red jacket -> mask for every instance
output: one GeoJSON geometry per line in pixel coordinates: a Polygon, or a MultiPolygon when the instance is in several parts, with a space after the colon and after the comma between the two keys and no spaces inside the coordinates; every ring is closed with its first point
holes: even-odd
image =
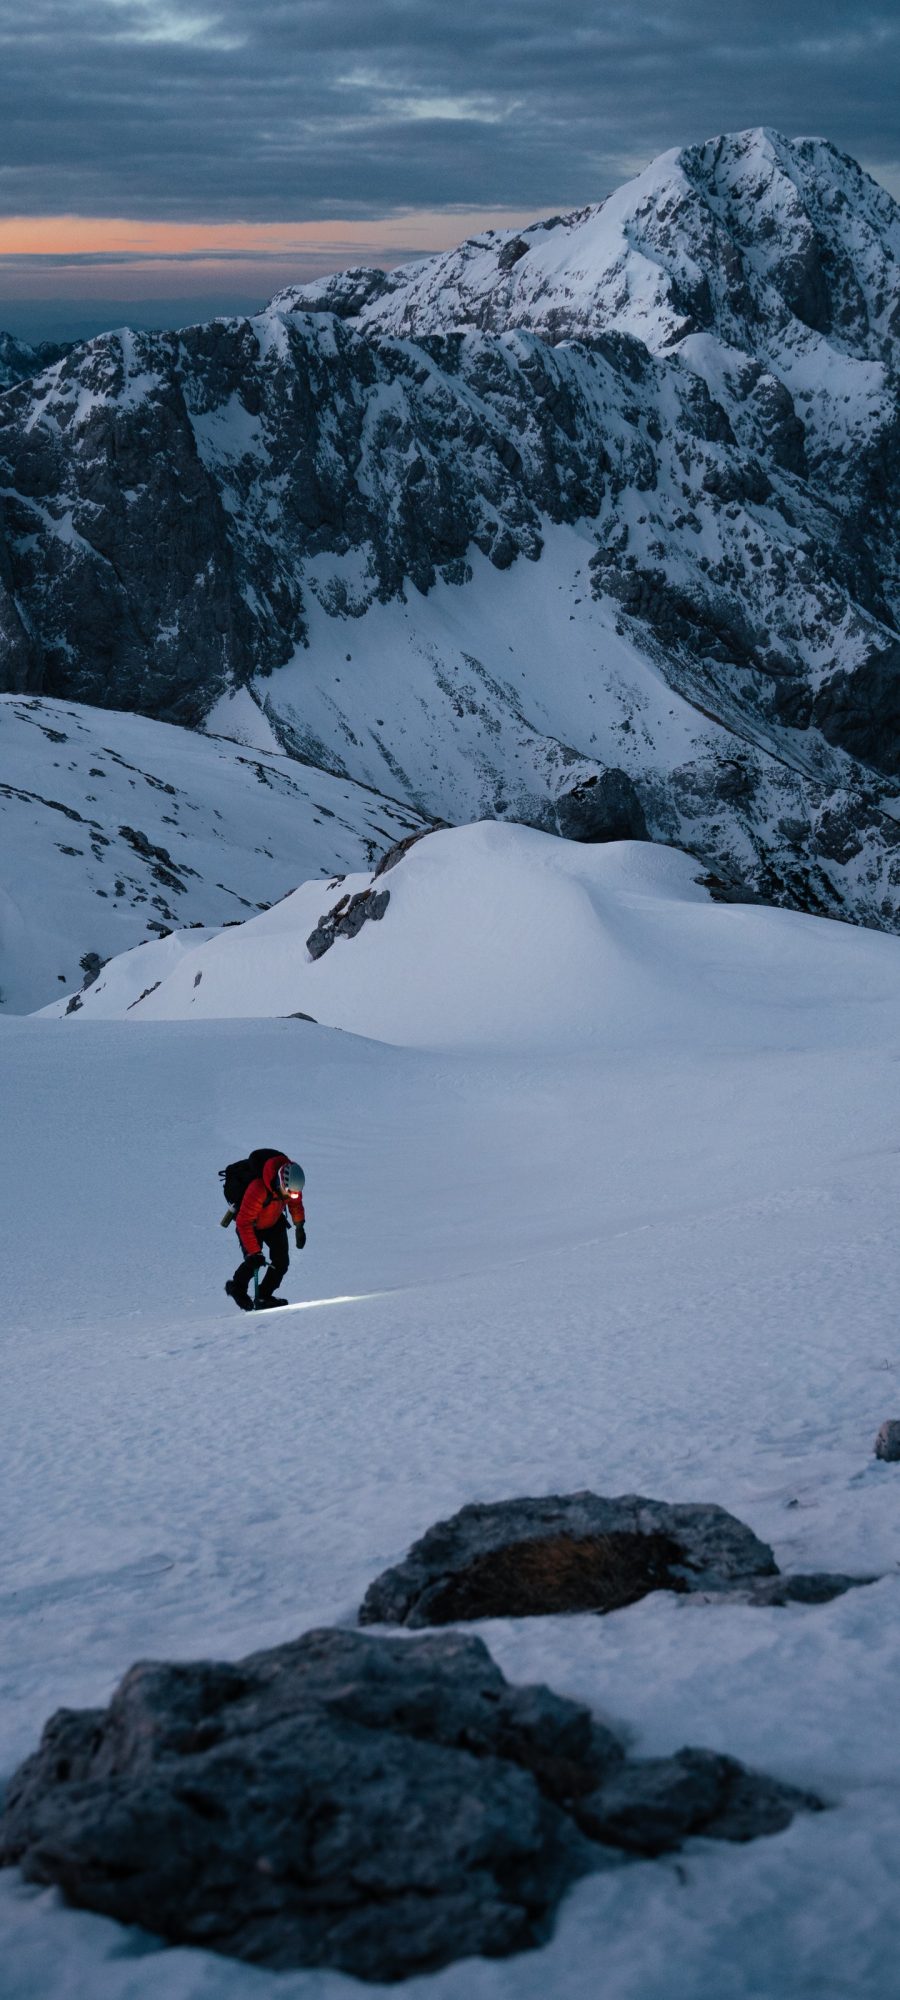
{"type": "Polygon", "coordinates": [[[286,1208],[294,1225],[305,1221],[302,1195],[283,1196],[275,1181],[279,1168],[288,1162],[288,1155],[274,1154],[264,1164],[261,1175],[248,1185],[236,1216],[236,1224],[239,1241],[246,1255],[260,1254],[261,1248],[258,1232],[270,1229],[278,1220],[286,1208]]]}

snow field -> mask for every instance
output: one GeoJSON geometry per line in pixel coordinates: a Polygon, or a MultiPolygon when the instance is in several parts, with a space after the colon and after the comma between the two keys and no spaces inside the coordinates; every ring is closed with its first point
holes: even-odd
{"type": "MultiPolygon", "coordinates": [[[[579,1488],[721,1502],[772,1543],[782,1568],[878,1572],[883,1581],[821,1608],[749,1609],[655,1596],[613,1617],[499,1621],[477,1627],[508,1674],[587,1699],[649,1755],[690,1742],[724,1749],[824,1795],[834,1809],[744,1850],[694,1842],[676,1861],[640,1864],[579,1884],[545,1950],[506,1961],[468,1961],[402,1988],[418,2000],[883,2000],[895,1981],[896,1881],[900,1855],[897,1470],[871,1457],[878,1422],[899,1411],[896,1250],[900,1028],[897,940],[779,912],[710,905],[681,856],[639,849],[567,850],[542,882],[541,836],[478,828],[428,839],[384,879],[397,894],[384,919],[317,964],[361,1012],[368,989],[375,1039],[288,1019],[88,1019],[0,1021],[0,1111],[11,1134],[0,1175],[7,1229],[0,1493],[10,1524],[2,1538],[0,1779],[32,1746],[54,1707],[102,1703],[135,1657],[237,1656],[324,1622],[351,1620],[368,1582],[431,1523],[471,1499],[579,1488]],[[223,1299],[235,1241],[219,1229],[218,1165],[267,1140],[293,1150],[306,1166],[310,1240],[283,1289],[310,1309],[248,1321],[223,1299]],[[557,909],[542,957],[605,953],[591,1031],[577,981],[560,1027],[526,951],[515,979],[522,873],[557,909]],[[457,1046],[403,1047],[387,1022],[390,951],[409,1020],[446,1022],[439,908],[459,951],[474,937],[453,1001],[457,1046]],[[452,921],[454,854],[472,884],[469,930],[452,921]]],[[[171,1952],[0,1875],[2,2000],[352,2000],[357,1983],[331,1972],[273,1976],[198,1952],[171,1952]]],[[[266,987],[265,936],[276,910],[246,926],[243,957],[266,987]]]]}

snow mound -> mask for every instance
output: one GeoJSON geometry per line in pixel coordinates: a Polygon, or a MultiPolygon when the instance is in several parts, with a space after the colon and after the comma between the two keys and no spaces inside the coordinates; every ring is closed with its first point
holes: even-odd
{"type": "MultiPolygon", "coordinates": [[[[813,1040],[865,1035],[868,1018],[893,1001],[900,964],[900,940],[793,913],[713,903],[690,855],[637,841],[586,847],[519,826],[484,822],[434,833],[415,844],[385,872],[306,883],[264,914],[197,942],[183,935],[143,946],[106,966],[72,1018],[162,1020],[309,1015],[321,1024],[415,1048],[558,1048],[596,1042],[660,1044],[677,1031],[691,1043],[765,1037],[767,1020],[782,1034],[785,1009],[813,1040]],[[312,958],[306,942],[328,913],[373,889],[380,902],[354,937],[338,935],[321,956],[312,958]]],[[[45,1012],[65,1013],[64,1000],[45,1012]]]]}

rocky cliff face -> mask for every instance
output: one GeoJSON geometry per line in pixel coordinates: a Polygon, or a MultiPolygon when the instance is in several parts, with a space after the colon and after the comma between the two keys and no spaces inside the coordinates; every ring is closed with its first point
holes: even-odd
{"type": "MultiPolygon", "coordinates": [[[[779,683],[770,706],[801,729],[814,722],[829,740],[897,775],[900,754],[900,660],[894,635],[900,585],[896,515],[900,486],[900,210],[853,162],[819,139],[789,142],[770,132],[752,131],[667,155],[605,203],[517,234],[493,231],[450,252],[389,274],[353,273],[280,295],[276,305],[334,311],[355,326],[419,340],[453,325],[497,334],[526,328],[550,343],[592,342],[603,331],[631,335],[661,363],[667,385],[686,369],[716,407],[716,444],[733,448],[680,485],[696,513],[697,483],[730,547],[703,562],[690,543],[698,523],[651,502],[644,521],[618,503],[614,514],[612,593],[667,645],[680,641],[707,666],[724,638],[730,661],[779,683]],[[758,546],[759,509],[794,523],[795,537],[776,535],[793,574],[758,546]],[[834,589],[883,628],[848,650],[834,589]],[[805,614],[782,603],[797,584],[818,606],[814,632],[801,632],[805,614]]],[[[679,488],[657,463],[650,490],[670,497],[679,488]]]]}
{"type": "Polygon", "coordinates": [[[104,335],[0,397],[0,686],[56,693],[197,724],[215,709],[221,728],[233,686],[255,682],[273,729],[294,753],[450,818],[503,812],[589,837],[636,828],[689,845],[734,890],[894,926],[900,904],[898,836],[892,813],[900,764],[897,515],[899,492],[900,215],[888,196],[832,147],[752,132],[667,156],[604,204],[520,233],[493,233],[393,274],[357,271],[280,295],[264,314],[165,335],[104,335]],[[623,825],[595,824],[598,797],[625,800],[623,825]]]}
{"type": "Polygon", "coordinates": [[[21,341],[11,334],[0,331],[0,390],[23,380],[29,379],[55,363],[71,350],[72,343],[58,343],[43,341],[34,345],[21,341]]]}

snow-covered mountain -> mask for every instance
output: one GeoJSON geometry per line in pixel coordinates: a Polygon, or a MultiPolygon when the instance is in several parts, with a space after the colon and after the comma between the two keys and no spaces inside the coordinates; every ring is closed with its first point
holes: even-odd
{"type": "Polygon", "coordinates": [[[0,672],[4,686],[127,708],[256,740],[260,716],[286,752],[446,818],[511,817],[590,838],[642,834],[691,848],[725,889],[893,927],[900,921],[900,663],[896,516],[900,495],[900,214],[887,194],[825,142],[751,131],[666,156],[602,205],[523,232],[492,233],[392,274],[357,271],[284,293],[259,316],[144,337],[123,331],[91,342],[0,400],[0,672]]]}
{"type": "Polygon", "coordinates": [[[364,867],[424,822],[409,810],[360,786],[302,766],[279,753],[277,746],[250,754],[229,743],[144,718],[33,697],[0,696],[0,1011],[25,1012],[92,982],[102,961],[179,927],[226,925],[264,908],[308,876],[364,867]]]}
{"type": "Polygon", "coordinates": [[[0,331],[0,391],[18,382],[29,379],[55,363],[71,350],[74,343],[70,342],[61,343],[46,341],[30,344],[7,332],[0,331]]]}

